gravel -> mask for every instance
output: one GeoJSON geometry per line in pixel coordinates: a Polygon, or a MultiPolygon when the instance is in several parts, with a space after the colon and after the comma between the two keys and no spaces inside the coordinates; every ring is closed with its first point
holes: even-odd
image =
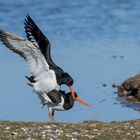
{"type": "Polygon", "coordinates": [[[111,123],[104,122],[90,121],[86,121],[79,123],[52,123],[32,122],[16,122],[4,121],[0,121],[0,140],[20,140],[24,139],[29,140],[140,140],[140,120],[132,120],[134,121],[116,122],[109,122],[111,123]]]}

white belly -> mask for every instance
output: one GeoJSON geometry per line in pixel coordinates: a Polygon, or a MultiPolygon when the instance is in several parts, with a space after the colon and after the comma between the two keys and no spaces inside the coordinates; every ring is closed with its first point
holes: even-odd
{"type": "Polygon", "coordinates": [[[51,101],[47,95],[47,93],[48,93],[53,90],[59,90],[60,86],[57,84],[56,77],[54,71],[50,70],[46,72],[41,72],[40,74],[35,77],[35,81],[37,82],[33,83],[32,82],[33,89],[38,95],[38,96],[40,99],[42,103],[42,104],[46,104],[51,103],[51,101]]]}
{"type": "Polygon", "coordinates": [[[56,82],[56,81],[49,80],[51,81],[45,80],[43,80],[36,83],[33,83],[33,88],[36,92],[41,93],[47,93],[57,88],[58,86],[56,82]]]}
{"type": "Polygon", "coordinates": [[[58,88],[58,83],[57,85],[56,77],[54,71],[50,70],[49,71],[48,73],[40,73],[40,75],[38,75],[35,79],[35,81],[37,82],[33,83],[33,88],[36,92],[41,93],[47,93],[57,88],[58,88]]]}

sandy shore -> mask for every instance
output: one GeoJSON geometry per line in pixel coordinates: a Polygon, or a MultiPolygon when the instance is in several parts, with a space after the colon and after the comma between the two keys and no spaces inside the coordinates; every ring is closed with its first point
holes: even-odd
{"type": "Polygon", "coordinates": [[[89,140],[87,139],[96,140],[140,140],[140,120],[132,120],[134,121],[117,122],[113,122],[107,123],[103,122],[91,121],[87,121],[80,123],[54,123],[24,122],[16,122],[4,121],[0,121],[0,140],[20,140],[24,139],[29,140],[76,140],[89,140]]]}

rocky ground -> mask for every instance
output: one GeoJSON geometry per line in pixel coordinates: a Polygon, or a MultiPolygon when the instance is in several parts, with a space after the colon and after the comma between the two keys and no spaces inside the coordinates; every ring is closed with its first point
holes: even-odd
{"type": "Polygon", "coordinates": [[[134,120],[136,121],[117,122],[113,122],[109,123],[93,121],[87,121],[80,123],[49,123],[29,122],[18,122],[0,121],[0,140],[25,140],[23,139],[30,140],[89,140],[87,139],[96,140],[140,140],[140,120],[134,120]]]}
{"type": "Polygon", "coordinates": [[[117,88],[118,92],[118,96],[121,97],[125,97],[128,102],[140,102],[140,74],[138,74],[134,76],[127,79],[121,84],[113,84],[113,87],[116,88],[117,88]]]}

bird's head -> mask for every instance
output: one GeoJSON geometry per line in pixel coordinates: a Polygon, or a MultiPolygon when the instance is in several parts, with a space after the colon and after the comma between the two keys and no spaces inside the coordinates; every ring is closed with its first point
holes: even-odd
{"type": "MultiPolygon", "coordinates": [[[[89,107],[90,105],[82,100],[78,97],[77,93],[74,92],[74,97],[75,97],[74,101],[80,102],[80,103],[85,105],[89,107]]],[[[72,95],[71,94],[71,96],[72,96],[72,95]]]]}
{"type": "Polygon", "coordinates": [[[67,73],[62,73],[61,78],[61,84],[66,84],[68,86],[72,86],[74,82],[73,78],[67,73]]]}
{"type": "Polygon", "coordinates": [[[74,82],[73,78],[67,73],[62,73],[61,77],[61,81],[60,85],[63,84],[67,85],[69,88],[72,95],[73,99],[75,99],[75,96],[74,91],[72,86],[74,82]]]}

